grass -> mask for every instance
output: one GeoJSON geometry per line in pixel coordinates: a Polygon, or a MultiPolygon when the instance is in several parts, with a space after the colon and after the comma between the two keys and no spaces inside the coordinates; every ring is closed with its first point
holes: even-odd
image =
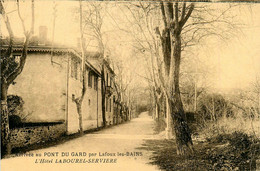
{"type": "Polygon", "coordinates": [[[195,151],[193,155],[179,156],[176,152],[176,145],[174,140],[147,140],[140,149],[152,151],[151,164],[158,165],[160,169],[168,171],[179,170],[200,170],[198,171],[207,170],[256,170],[256,158],[260,153],[260,141],[256,141],[253,137],[250,137],[242,133],[236,132],[232,134],[225,134],[220,136],[216,136],[211,138],[204,142],[195,142],[194,145],[195,151]]]}
{"type": "MultiPolygon", "coordinates": [[[[236,119],[230,118],[222,118],[215,124],[214,129],[217,129],[221,135],[221,133],[226,133],[241,132],[245,133],[245,134],[254,136],[259,139],[260,137],[260,118],[254,119],[255,120],[250,119],[246,119],[238,117],[236,119]]],[[[213,126],[213,124],[210,125],[213,126]]]]}
{"type": "Polygon", "coordinates": [[[195,170],[201,171],[206,170],[256,170],[256,160],[260,159],[260,134],[259,127],[260,125],[259,120],[234,119],[226,118],[220,120],[216,123],[212,123],[201,129],[196,130],[197,135],[193,137],[195,153],[191,155],[181,156],[177,155],[175,140],[168,140],[164,139],[158,140],[147,140],[140,148],[148,151],[152,151],[151,164],[157,165],[160,169],[168,171],[179,170],[186,170],[184,171],[195,170]]]}

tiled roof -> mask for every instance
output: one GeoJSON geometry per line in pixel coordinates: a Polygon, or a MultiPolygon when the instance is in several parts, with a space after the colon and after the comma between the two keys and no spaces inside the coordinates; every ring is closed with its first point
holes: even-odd
{"type": "MultiPolygon", "coordinates": [[[[36,52],[51,53],[53,51],[55,53],[68,53],[72,54],[80,59],[81,59],[81,57],[79,53],[75,50],[71,48],[63,47],[54,47],[42,45],[38,45],[36,46],[29,46],[28,48],[28,52],[36,52]]],[[[99,75],[100,75],[100,73],[97,68],[95,68],[92,64],[87,61],[86,62],[87,66],[99,75]]],[[[13,51],[20,51],[22,50],[22,46],[17,45],[19,46],[13,46],[13,51]]],[[[0,50],[2,51],[7,49],[9,47],[5,45],[4,46],[0,46],[0,50]]],[[[89,52],[92,55],[94,55],[94,52],[89,52]]],[[[87,54],[88,55],[88,51],[87,54]]]]}
{"type": "MultiPolygon", "coordinates": [[[[29,46],[28,49],[29,52],[51,52],[53,49],[53,52],[63,52],[65,53],[72,52],[71,49],[64,47],[56,47],[52,48],[51,46],[37,45],[39,46],[29,46]]],[[[13,46],[13,50],[16,51],[21,51],[23,47],[19,45],[20,46],[13,46]]],[[[6,45],[0,47],[1,51],[4,50],[5,50],[9,47],[6,45]]]]}

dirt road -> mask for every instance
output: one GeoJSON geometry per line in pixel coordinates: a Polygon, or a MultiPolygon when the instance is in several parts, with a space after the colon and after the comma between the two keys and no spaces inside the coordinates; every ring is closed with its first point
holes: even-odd
{"type": "Polygon", "coordinates": [[[79,138],[74,139],[59,145],[48,148],[28,152],[27,155],[34,155],[32,156],[20,156],[1,160],[1,171],[67,171],[77,170],[100,171],[108,170],[121,171],[146,171],[160,170],[155,166],[148,164],[150,154],[149,152],[138,149],[145,139],[153,139],[157,138],[153,133],[153,120],[148,115],[146,111],[138,117],[129,122],[100,131],[91,134],[87,134],[79,138]]]}

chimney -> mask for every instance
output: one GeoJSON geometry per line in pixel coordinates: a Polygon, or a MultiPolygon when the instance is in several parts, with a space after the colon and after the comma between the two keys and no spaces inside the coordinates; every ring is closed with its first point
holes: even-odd
{"type": "Polygon", "coordinates": [[[40,26],[39,29],[39,40],[38,45],[45,45],[45,44],[47,40],[47,30],[48,30],[46,26],[40,26]]]}

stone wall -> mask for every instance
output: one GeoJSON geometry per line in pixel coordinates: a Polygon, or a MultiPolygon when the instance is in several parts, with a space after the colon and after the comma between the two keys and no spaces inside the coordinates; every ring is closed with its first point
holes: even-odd
{"type": "Polygon", "coordinates": [[[53,140],[65,134],[66,129],[65,124],[52,124],[50,125],[45,125],[33,126],[29,127],[15,128],[10,130],[10,140],[12,148],[21,147],[22,147],[38,143],[42,143],[44,142],[53,140]]]}

